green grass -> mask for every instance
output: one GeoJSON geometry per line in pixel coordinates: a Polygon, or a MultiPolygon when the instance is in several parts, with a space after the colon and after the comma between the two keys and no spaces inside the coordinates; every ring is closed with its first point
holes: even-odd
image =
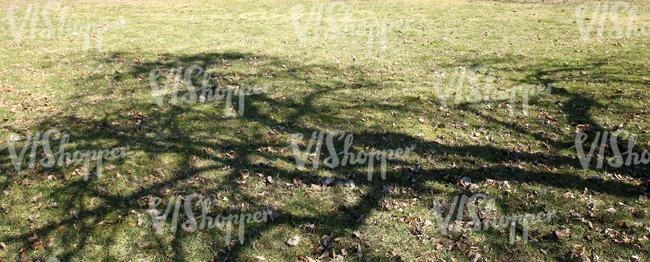
{"type": "MultiPolygon", "coordinates": [[[[341,31],[333,40],[327,18],[343,26],[346,13],[337,9],[327,16],[328,2],[122,1],[107,4],[100,1],[61,1],[69,9],[65,24],[125,24],[102,32],[102,51],[97,50],[97,37],[91,37],[85,53],[83,34],[53,39],[29,38],[29,22],[19,44],[14,40],[8,19],[1,20],[0,40],[4,51],[0,53],[0,174],[0,241],[0,260],[60,260],[225,261],[257,261],[261,255],[268,261],[294,261],[322,256],[318,245],[325,234],[334,240],[324,249],[338,255],[345,249],[344,261],[469,261],[479,261],[552,261],[560,259],[579,261],[583,255],[609,261],[637,256],[645,262],[650,254],[650,202],[640,200],[648,193],[648,166],[596,169],[594,159],[588,172],[582,169],[574,147],[576,125],[591,124],[590,144],[595,134],[617,126],[638,136],[637,152],[650,149],[647,108],[650,71],[647,36],[596,39],[597,23],[588,43],[581,39],[575,16],[576,5],[587,4],[590,18],[595,4],[573,1],[472,1],[391,1],[387,2],[345,1],[345,7],[351,8],[348,33],[341,31]],[[165,200],[198,192],[221,203],[211,210],[214,215],[238,204],[247,212],[275,211],[279,219],[246,225],[245,243],[225,244],[225,229],[170,233],[171,219],[166,220],[164,234],[155,234],[147,200],[155,196],[165,200]],[[86,180],[74,171],[84,165],[27,168],[25,161],[20,172],[15,171],[6,146],[10,134],[42,133],[53,128],[71,135],[66,152],[130,146],[127,157],[104,162],[117,168],[86,180]],[[212,86],[271,84],[267,94],[246,96],[244,114],[224,118],[225,101],[157,106],[151,94],[149,72],[194,65],[212,70],[212,86]],[[308,160],[305,169],[298,169],[290,145],[291,134],[338,130],[354,135],[353,151],[417,147],[408,159],[389,161],[387,179],[366,180],[366,165],[313,168],[308,160]],[[496,201],[490,214],[497,216],[556,211],[552,221],[531,225],[530,235],[539,242],[524,245],[520,229],[514,246],[509,244],[509,230],[439,233],[431,209],[437,196],[451,202],[457,196],[483,192],[496,201]],[[531,97],[529,115],[523,115],[521,101],[515,105],[515,115],[510,117],[509,100],[495,99],[480,103],[440,104],[434,84],[434,73],[479,65],[494,69],[496,82],[490,88],[504,90],[517,86],[555,83],[552,93],[531,97]],[[296,35],[291,13],[295,4],[303,4],[300,27],[314,5],[324,4],[320,29],[309,26],[302,41],[296,35]],[[334,183],[322,189],[311,185],[331,177],[340,182],[355,181],[356,189],[334,183]],[[565,229],[571,233],[556,240],[545,238],[546,234],[565,229]],[[288,246],[285,241],[298,234],[301,239],[297,246],[288,246]],[[374,22],[387,28],[384,41],[381,30],[369,30],[374,22]],[[460,186],[460,177],[470,177],[474,186],[460,186]],[[238,179],[241,169],[251,170],[248,180],[238,179]],[[273,177],[273,184],[265,183],[256,173],[273,177]],[[590,179],[592,175],[604,178],[602,183],[590,179]],[[313,232],[302,226],[314,224],[313,232]],[[39,239],[28,239],[33,232],[39,239]]],[[[632,0],[638,8],[636,24],[650,24],[650,4],[632,0]]],[[[17,4],[15,20],[21,22],[29,2],[0,3],[1,11],[17,4]]],[[[38,20],[37,32],[47,27],[44,20],[38,20]]],[[[603,31],[615,29],[609,19],[603,31]]],[[[52,10],[52,24],[60,21],[52,10]]],[[[343,142],[336,142],[337,151],[342,151],[343,142]]],[[[329,155],[324,146],[321,161],[329,155]]]]}

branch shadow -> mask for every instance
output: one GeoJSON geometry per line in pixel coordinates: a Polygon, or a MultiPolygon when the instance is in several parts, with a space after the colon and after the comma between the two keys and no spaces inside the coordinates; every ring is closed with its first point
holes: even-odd
{"type": "MultiPolygon", "coordinates": [[[[100,61],[104,63],[131,63],[127,70],[106,76],[97,75],[78,80],[77,87],[68,99],[103,114],[100,118],[69,116],[62,120],[44,119],[32,130],[47,130],[53,127],[71,127],[67,130],[76,144],[70,152],[92,149],[98,141],[108,140],[115,141],[109,146],[130,145],[131,157],[137,157],[140,165],[127,164],[125,160],[112,163],[130,171],[122,180],[110,173],[105,180],[92,175],[89,181],[64,175],[70,173],[71,167],[53,167],[51,172],[37,167],[38,174],[30,176],[31,181],[44,181],[49,173],[57,173],[58,187],[43,196],[64,204],[59,207],[63,214],[76,213],[33,230],[38,236],[47,237],[64,227],[92,231],[104,227],[100,222],[128,223],[146,215],[147,198],[196,193],[219,196],[224,191],[253,210],[272,210],[280,215],[278,219],[249,230],[247,235],[253,235],[243,244],[210,243],[212,250],[203,255],[218,257],[219,261],[247,259],[244,255],[264,233],[275,227],[288,227],[321,222],[316,232],[318,236],[327,234],[356,239],[347,248],[371,248],[353,234],[362,228],[371,212],[382,209],[381,201],[396,198],[384,186],[389,185],[434,194],[443,193],[427,188],[422,183],[430,181],[448,185],[459,194],[471,194],[470,189],[455,185],[458,178],[468,176],[476,183],[491,179],[541,184],[559,188],[580,190],[588,186],[609,195],[633,199],[644,189],[618,181],[606,181],[598,185],[577,175],[556,172],[565,165],[581,168],[574,157],[556,155],[549,158],[543,154],[499,148],[492,145],[454,146],[401,132],[382,131],[380,126],[371,126],[353,115],[364,107],[360,105],[343,108],[344,113],[333,114],[333,109],[317,102],[347,91],[356,92],[381,88],[365,77],[362,68],[307,64],[282,58],[233,52],[221,53],[205,53],[177,57],[171,54],[159,55],[157,62],[138,59],[129,62],[123,58],[133,54],[115,53],[100,61]],[[365,181],[365,166],[351,166],[333,170],[325,168],[290,169],[285,163],[293,162],[288,135],[298,133],[306,135],[343,129],[347,126],[366,126],[362,132],[349,131],[361,148],[385,150],[414,145],[416,157],[405,162],[390,160],[385,180],[365,181]],[[233,116],[225,117],[220,112],[230,110],[221,101],[157,106],[147,85],[149,73],[156,68],[166,73],[177,67],[187,68],[192,65],[215,69],[211,86],[238,86],[270,83],[274,86],[268,94],[245,96],[244,115],[237,115],[236,109],[240,102],[233,98],[233,116]],[[265,200],[264,194],[292,191],[308,194],[318,194],[312,185],[321,183],[327,179],[322,172],[329,172],[338,180],[353,180],[362,184],[357,203],[353,205],[340,205],[334,210],[324,214],[314,207],[311,215],[297,214],[293,207],[275,205],[265,200]],[[96,83],[107,79],[116,84],[94,90],[99,95],[119,94],[125,97],[123,106],[112,100],[99,103],[82,91],[85,83],[96,83]],[[430,148],[445,153],[438,157],[448,165],[425,169],[420,167],[423,157],[430,148]],[[162,163],[168,154],[181,155],[180,167],[173,170],[146,167],[162,163]],[[323,72],[340,75],[352,71],[356,73],[352,80],[323,79],[315,77],[323,72]],[[251,174],[265,174],[259,180],[254,176],[246,184],[238,180],[241,169],[249,169],[251,174]],[[127,195],[109,187],[118,182],[133,183],[127,195]],[[534,171],[516,166],[520,162],[535,162],[541,169],[534,171]],[[231,134],[229,139],[214,140],[205,134],[231,134]],[[280,91],[305,90],[302,94],[289,97],[280,91]],[[306,123],[310,118],[325,119],[320,126],[306,123]],[[85,207],[88,197],[104,204],[85,207]],[[498,164],[488,168],[477,164],[477,160],[498,164]],[[265,183],[267,175],[276,179],[269,187],[265,183]],[[127,210],[139,210],[134,213],[123,213],[127,210]],[[133,94],[145,94],[143,99],[133,94]]],[[[556,86],[551,94],[565,100],[562,108],[572,116],[566,121],[593,125],[595,130],[604,129],[597,121],[576,112],[587,112],[597,104],[589,98],[556,86]],[[569,105],[578,103],[584,105],[579,110],[569,105]]],[[[506,122],[482,113],[471,104],[461,104],[455,108],[519,134],[531,136],[536,141],[557,148],[569,148],[570,142],[555,139],[549,135],[535,134],[516,122],[506,122]]],[[[163,250],[171,237],[171,254],[163,254],[173,261],[193,260],[185,254],[183,243],[194,240],[194,234],[180,230],[170,235],[155,235],[151,229],[149,249],[163,250]]],[[[571,68],[538,70],[549,65],[534,65],[516,70],[533,73],[519,83],[530,84],[548,83],[548,71],[576,71],[582,68],[571,68]]],[[[73,260],[88,246],[92,234],[84,234],[80,239],[64,238],[61,244],[73,246],[58,257],[64,260],[73,260]]],[[[414,103],[403,104],[395,100],[379,106],[369,103],[372,109],[394,110],[400,117],[419,109],[414,103]]],[[[0,237],[1,242],[19,242],[23,248],[30,249],[29,233],[0,237]]],[[[0,187],[6,190],[26,176],[6,173],[7,179],[0,187]]],[[[373,260],[394,260],[366,252],[364,257],[373,260]]],[[[483,63],[496,64],[512,58],[494,58],[483,63]]],[[[6,156],[0,158],[0,165],[11,166],[11,160],[6,156]]],[[[355,104],[355,96],[342,96],[340,100],[355,104]]],[[[106,243],[115,245],[118,232],[114,232],[106,243]]],[[[542,207],[530,207],[527,212],[547,211],[542,207]]],[[[212,209],[217,213],[225,212],[225,207],[212,209]]],[[[336,148],[343,148],[343,142],[335,141],[336,148]]],[[[591,66],[598,67],[602,62],[595,61],[591,66]]],[[[194,76],[193,83],[202,81],[194,76]]],[[[180,91],[179,98],[188,92],[180,91]]]]}

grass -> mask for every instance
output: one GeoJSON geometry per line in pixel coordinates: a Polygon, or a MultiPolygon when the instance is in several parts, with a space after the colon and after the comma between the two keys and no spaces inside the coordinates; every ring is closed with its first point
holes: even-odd
{"type": "MultiPolygon", "coordinates": [[[[19,44],[13,36],[8,17],[2,21],[0,64],[0,112],[2,124],[0,159],[0,243],[0,260],[45,260],[242,261],[293,261],[322,256],[324,251],[343,256],[344,261],[581,261],[581,256],[609,261],[618,259],[647,261],[650,231],[647,166],[613,167],[582,169],[574,145],[577,125],[590,125],[589,145],[597,133],[618,127],[638,136],[637,152],[648,150],[647,88],[649,76],[648,35],[599,39],[595,28],[587,42],[581,38],[575,15],[576,6],[585,3],[590,17],[596,3],[557,0],[553,5],[537,1],[397,1],[381,2],[349,1],[327,13],[328,3],[165,1],[123,1],[104,3],[100,1],[62,1],[60,5],[69,7],[66,25],[114,25],[99,36],[95,27],[84,52],[84,33],[51,39],[29,36],[29,22],[19,44]],[[171,219],[165,220],[163,234],[154,234],[148,200],[157,197],[165,199],[199,193],[220,203],[211,208],[212,214],[249,212],[274,211],[280,217],[266,222],[246,224],[245,243],[225,243],[225,228],[170,232],[171,219]],[[25,160],[19,173],[14,169],[7,147],[9,136],[48,131],[54,128],[71,136],[66,152],[130,146],[125,158],[104,162],[116,168],[85,181],[79,173],[82,164],[29,168],[25,160]],[[313,168],[309,159],[305,168],[298,168],[291,147],[291,134],[300,133],[309,138],[313,132],[338,130],[354,135],[353,151],[385,150],[415,146],[414,153],[404,160],[389,161],[386,180],[366,180],[367,165],[313,168]],[[266,94],[246,96],[243,116],[224,117],[225,100],[158,106],[152,96],[148,73],[193,65],[212,71],[211,86],[271,85],[266,94]],[[447,236],[434,229],[438,224],[431,213],[434,199],[441,197],[450,203],[458,195],[470,196],[479,191],[494,199],[494,206],[478,205],[492,216],[555,212],[551,221],[531,225],[529,234],[538,242],[525,244],[519,228],[514,246],[509,243],[509,230],[451,231],[447,236]],[[458,67],[472,68],[478,64],[495,70],[491,86],[480,86],[481,92],[503,90],[518,86],[555,83],[550,93],[531,97],[528,116],[523,114],[520,100],[510,116],[509,100],[497,98],[482,102],[440,105],[434,72],[453,72],[458,67]],[[324,8],[320,27],[305,25],[313,6],[324,8]],[[353,180],[356,188],[335,183],[320,187],[327,178],[344,183],[353,180]],[[297,246],[285,244],[293,236],[301,236],[297,246]],[[251,171],[248,180],[239,178],[242,169],[251,171]],[[292,9],[301,10],[298,22],[292,19],[292,9]],[[325,234],[333,241],[319,250],[325,234]],[[460,182],[463,176],[471,178],[471,186],[460,182]],[[256,172],[274,180],[267,184],[256,172]],[[560,238],[545,237],[560,230],[560,238]],[[333,30],[330,21],[342,28],[333,30]],[[304,30],[304,39],[295,33],[304,30]]],[[[648,3],[631,1],[638,8],[636,24],[650,24],[648,3]]],[[[15,22],[21,22],[29,2],[0,3],[2,11],[17,5],[15,22]]],[[[615,24],[607,18],[603,31],[615,30],[615,24]]],[[[36,32],[46,28],[46,20],[37,20],[36,32]]],[[[51,15],[54,26],[60,21],[53,7],[51,15]]],[[[447,85],[454,79],[446,76],[440,83],[447,85]]],[[[342,150],[344,142],[336,141],[337,152],[342,150]]],[[[329,156],[324,147],[320,160],[329,156]]],[[[466,208],[464,223],[471,217],[466,208]]]]}

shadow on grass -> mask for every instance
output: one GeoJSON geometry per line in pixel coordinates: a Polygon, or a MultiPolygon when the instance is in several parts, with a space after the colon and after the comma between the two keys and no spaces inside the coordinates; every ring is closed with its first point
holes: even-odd
{"type": "MultiPolygon", "coordinates": [[[[275,227],[317,223],[316,236],[331,234],[349,239],[344,248],[351,250],[363,249],[363,259],[377,260],[395,260],[370,252],[372,246],[352,233],[366,223],[370,212],[382,210],[381,201],[411,197],[404,193],[391,194],[383,187],[390,184],[400,188],[410,188],[422,196],[442,193],[425,186],[425,182],[432,181],[448,186],[459,194],[473,194],[469,189],[457,185],[456,179],[468,175],[475,184],[488,179],[534,183],[558,188],[581,190],[587,186],[605,194],[633,199],[637,197],[641,187],[630,188],[629,184],[610,180],[598,185],[577,175],[557,171],[564,167],[581,168],[577,159],[566,155],[507,150],[491,145],[454,146],[424,139],[398,130],[388,130],[377,122],[369,122],[356,116],[365,109],[395,112],[396,117],[406,117],[412,112],[419,112],[422,101],[402,103],[399,97],[382,98],[346,96],[344,92],[364,92],[384,88],[365,76],[364,68],[306,64],[300,64],[289,59],[233,52],[199,54],[188,56],[160,55],[157,61],[127,60],[132,54],[116,53],[101,61],[108,64],[130,63],[125,71],[106,76],[97,75],[78,80],[77,86],[108,79],[116,85],[95,90],[101,95],[120,94],[123,100],[96,103],[81,91],[71,95],[69,100],[102,113],[101,117],[67,117],[58,121],[51,118],[41,120],[32,130],[46,130],[56,127],[69,127],[68,132],[77,145],[67,152],[127,145],[140,161],[126,168],[124,160],[113,162],[123,172],[129,169],[130,188],[110,187],[124,181],[108,173],[101,180],[94,176],[88,181],[60,174],[70,173],[70,168],[56,167],[50,170],[41,170],[27,177],[37,183],[45,180],[48,174],[55,174],[59,180],[44,197],[59,202],[63,214],[76,213],[32,230],[39,236],[46,238],[64,226],[78,228],[78,239],[71,235],[60,240],[65,250],[58,258],[62,260],[72,260],[92,243],[92,232],[107,228],[98,224],[103,221],[125,223],[135,216],[126,212],[136,210],[148,220],[146,199],[199,193],[218,196],[225,191],[252,210],[273,210],[280,214],[280,219],[248,230],[245,244],[223,244],[220,239],[205,242],[206,257],[216,256],[216,261],[245,260],[242,253],[252,248],[261,235],[275,227]],[[282,164],[295,162],[289,147],[289,134],[300,133],[308,137],[314,132],[343,129],[355,136],[355,142],[364,148],[391,149],[416,145],[417,162],[390,161],[386,180],[365,181],[365,166],[345,167],[335,170],[323,168],[301,170],[282,164]],[[247,96],[243,116],[223,117],[225,103],[211,102],[157,106],[149,95],[149,74],[154,68],[168,73],[170,69],[192,65],[215,69],[211,86],[262,84],[271,83],[274,87],[267,94],[247,96]],[[307,186],[328,178],[316,173],[325,169],[339,179],[352,179],[363,188],[358,195],[361,199],[353,206],[339,205],[335,210],[325,211],[315,208],[313,214],[305,215],[294,207],[278,205],[265,200],[264,194],[283,194],[289,192],[304,194],[319,194],[309,189],[287,184],[297,179],[307,186]],[[266,187],[253,175],[249,184],[238,182],[240,169],[249,169],[252,174],[259,173],[276,178],[273,186],[266,187]],[[180,168],[160,171],[156,165],[169,154],[181,155],[180,168]],[[427,149],[445,153],[437,157],[441,164],[425,170],[420,167],[427,149]],[[351,75],[346,79],[316,77],[324,71],[330,75],[351,75]],[[521,162],[537,163],[537,170],[525,169],[519,166],[521,162]],[[320,103],[332,98],[340,99],[333,107],[320,103]],[[103,140],[119,141],[110,145],[94,145],[103,140]],[[137,85],[120,86],[120,82],[135,80],[137,85]],[[100,204],[92,206],[85,204],[89,198],[100,204]],[[337,107],[345,103],[358,105],[337,107]],[[142,99],[133,94],[145,94],[142,99]]],[[[505,122],[496,116],[481,114],[474,104],[461,104],[451,110],[467,112],[469,121],[481,119],[518,134],[527,135],[551,148],[568,148],[574,144],[572,139],[554,139],[559,129],[551,126],[545,134],[532,133],[516,121],[505,122]]],[[[184,261],[194,259],[186,256],[185,246],[198,232],[188,233],[181,230],[171,235],[156,235],[148,228],[152,243],[145,247],[135,244],[138,248],[149,249],[164,260],[184,261]],[[171,250],[167,252],[167,243],[171,239],[171,250]]],[[[567,122],[590,124],[597,130],[602,128],[596,121],[583,115],[596,105],[591,99],[558,87],[550,93],[563,103],[563,110],[571,114],[567,122]],[[584,105],[577,108],[571,104],[584,105]]],[[[516,70],[533,73],[520,83],[535,84],[561,81],[547,79],[548,71],[578,71],[585,68],[554,68],[546,63],[516,70]]],[[[0,241],[8,243],[19,242],[26,249],[30,249],[29,232],[0,237],[0,241]]],[[[546,212],[551,207],[530,206],[520,207],[503,206],[508,212],[546,212]]],[[[6,180],[0,187],[7,189],[25,177],[5,172],[6,180]]],[[[103,244],[106,254],[118,241],[118,232],[112,232],[103,244]]],[[[12,162],[5,155],[0,161],[7,171],[12,162]]],[[[259,243],[265,247],[283,249],[287,246],[259,243]]],[[[483,62],[488,65],[502,62],[507,57],[483,62]]],[[[432,113],[431,119],[446,121],[438,114],[432,113]]],[[[550,106],[548,102],[532,100],[543,106],[550,106]]],[[[598,67],[603,62],[595,61],[590,66],[598,67]]],[[[336,148],[342,148],[342,142],[336,141],[336,148]]],[[[217,213],[224,212],[226,207],[219,207],[217,213]]],[[[103,260],[116,259],[108,254],[103,260]]],[[[238,102],[233,95],[233,109],[238,102]]],[[[456,239],[469,245],[469,240],[456,239]]],[[[482,234],[500,235],[489,231],[482,234]]],[[[296,257],[284,257],[288,262],[296,257]]]]}

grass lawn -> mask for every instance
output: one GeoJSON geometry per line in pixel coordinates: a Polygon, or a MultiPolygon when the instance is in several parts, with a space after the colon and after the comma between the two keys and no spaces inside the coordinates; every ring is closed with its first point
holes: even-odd
{"type": "MultiPolygon", "coordinates": [[[[636,136],[633,151],[642,156],[650,147],[649,89],[650,83],[650,5],[645,1],[614,2],[590,1],[363,1],[323,2],[253,1],[83,1],[61,0],[57,2],[3,1],[0,5],[0,218],[0,261],[538,261],[648,261],[650,255],[649,170],[643,163],[617,167],[606,162],[616,156],[613,139],[600,143],[603,132],[625,131],[636,136]],[[353,153],[410,149],[409,155],[386,160],[383,178],[380,157],[375,160],[371,181],[368,164],[325,165],[346,148],[344,136],[353,138],[348,150],[353,153]],[[66,154],[115,148],[124,154],[101,163],[62,162],[48,166],[47,146],[58,160],[61,138],[67,137],[66,154]],[[249,219],[190,231],[181,227],[206,210],[213,218],[264,212],[262,220],[249,219]],[[528,225],[498,220],[527,213],[540,216],[528,225]],[[192,96],[202,84],[221,95],[215,99],[192,96]],[[578,158],[591,150],[605,159],[599,168],[597,155],[587,162],[578,158]],[[491,226],[472,231],[474,217],[491,226]],[[318,154],[315,141],[306,154],[312,135],[323,142],[318,154]],[[157,224],[154,218],[170,208],[169,215],[157,224]],[[257,87],[244,96],[237,87],[257,87]],[[56,129],[47,144],[41,134],[56,129]],[[24,158],[12,158],[13,147],[19,155],[24,148],[24,158]]],[[[617,144],[627,152],[628,137],[621,135],[617,144]]]]}

